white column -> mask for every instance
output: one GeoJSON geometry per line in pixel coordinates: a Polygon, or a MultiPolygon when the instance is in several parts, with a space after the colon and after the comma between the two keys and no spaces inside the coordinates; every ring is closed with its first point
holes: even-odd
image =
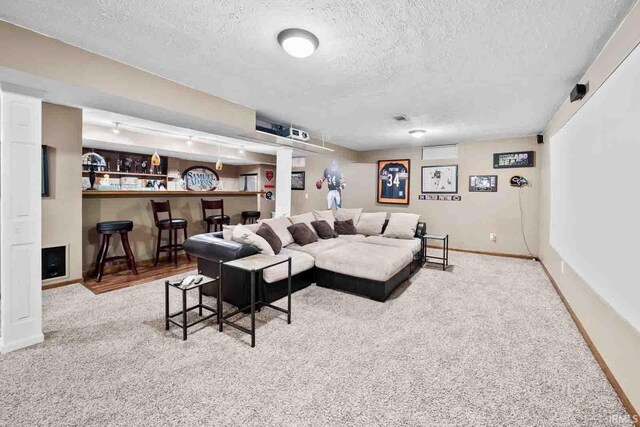
{"type": "Polygon", "coordinates": [[[4,353],[43,342],[42,323],[41,282],[41,154],[41,92],[0,82],[0,295],[0,352],[4,353]]]}
{"type": "Polygon", "coordinates": [[[292,161],[292,149],[283,147],[277,149],[276,170],[276,196],[275,207],[276,217],[286,216],[290,216],[291,212],[291,183],[292,161]]]}

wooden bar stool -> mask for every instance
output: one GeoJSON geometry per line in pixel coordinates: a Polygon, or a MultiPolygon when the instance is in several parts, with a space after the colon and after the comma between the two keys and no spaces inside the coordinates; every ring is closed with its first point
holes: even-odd
{"type": "Polygon", "coordinates": [[[104,266],[108,263],[125,259],[130,270],[136,275],[138,274],[135,263],[135,259],[130,247],[128,239],[128,232],[133,230],[133,221],[110,221],[97,223],[96,228],[98,232],[102,237],[101,246],[96,261],[94,273],[97,282],[101,281],[103,276],[104,266]],[[110,239],[113,234],[120,234],[123,248],[125,252],[125,256],[119,256],[107,257],[110,239]]]}
{"type": "MultiPolygon", "coordinates": [[[[178,250],[183,250],[183,245],[178,243],[178,230],[182,229],[185,241],[187,238],[187,220],[180,218],[173,218],[171,211],[169,200],[163,202],[151,200],[152,207],[155,224],[158,229],[158,235],[156,251],[155,267],[159,261],[160,252],[168,252],[168,257],[169,261],[173,260],[177,267],[178,250]],[[161,245],[162,235],[163,230],[169,230],[169,241],[167,245],[161,245]],[[163,213],[169,214],[167,219],[160,219],[158,215],[163,213]]],[[[185,252],[188,260],[191,261],[189,254],[185,252]]]]}
{"type": "Polygon", "coordinates": [[[242,219],[242,224],[247,224],[256,223],[260,218],[260,211],[242,211],[241,215],[242,219]]]}
{"type": "Polygon", "coordinates": [[[230,217],[224,214],[224,200],[209,200],[201,199],[203,222],[206,223],[207,233],[211,233],[211,226],[214,225],[214,231],[221,231],[223,225],[230,225],[230,217]],[[207,210],[219,210],[221,214],[217,215],[207,215],[207,210]]]}

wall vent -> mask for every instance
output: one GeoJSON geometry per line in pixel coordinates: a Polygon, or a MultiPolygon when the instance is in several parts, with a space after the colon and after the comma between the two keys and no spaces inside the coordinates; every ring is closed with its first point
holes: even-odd
{"type": "Polygon", "coordinates": [[[405,115],[402,114],[400,115],[393,116],[394,120],[401,122],[403,121],[407,121],[410,119],[405,115]]]}
{"type": "Polygon", "coordinates": [[[44,280],[67,276],[67,246],[57,246],[59,247],[42,248],[42,280],[44,280]]]}

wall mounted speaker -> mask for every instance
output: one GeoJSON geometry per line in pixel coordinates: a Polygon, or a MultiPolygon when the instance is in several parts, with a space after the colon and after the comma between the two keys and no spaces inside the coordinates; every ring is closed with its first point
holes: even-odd
{"type": "Polygon", "coordinates": [[[544,138],[542,134],[538,134],[537,137],[537,143],[539,144],[543,144],[544,142],[544,138]]]}
{"type": "Polygon", "coordinates": [[[587,86],[584,84],[577,84],[572,91],[570,95],[570,101],[573,102],[583,99],[587,92],[587,86]]]}

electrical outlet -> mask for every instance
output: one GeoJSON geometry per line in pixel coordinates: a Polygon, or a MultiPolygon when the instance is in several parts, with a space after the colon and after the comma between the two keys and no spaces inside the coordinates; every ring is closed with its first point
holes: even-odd
{"type": "Polygon", "coordinates": [[[496,235],[495,233],[491,233],[489,239],[494,242],[496,242],[497,238],[496,240],[496,235]]]}

